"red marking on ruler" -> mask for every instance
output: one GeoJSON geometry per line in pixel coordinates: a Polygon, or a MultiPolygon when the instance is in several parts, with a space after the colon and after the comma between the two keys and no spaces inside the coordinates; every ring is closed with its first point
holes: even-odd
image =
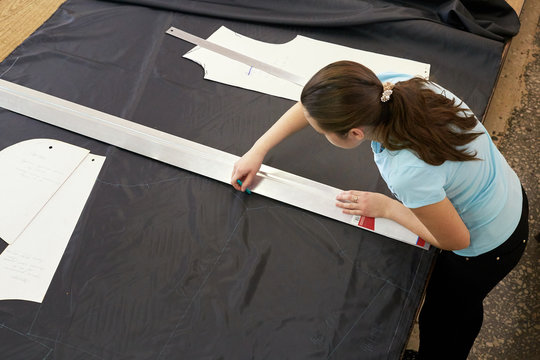
{"type": "Polygon", "coordinates": [[[359,222],[358,221],[358,226],[369,229],[373,231],[375,230],[375,218],[371,217],[369,217],[361,216],[359,222]]]}

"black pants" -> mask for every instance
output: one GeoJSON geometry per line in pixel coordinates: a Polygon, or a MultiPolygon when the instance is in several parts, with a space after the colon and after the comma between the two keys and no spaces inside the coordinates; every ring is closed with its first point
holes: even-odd
{"type": "Polygon", "coordinates": [[[516,265],[524,252],[528,236],[528,200],[523,190],[523,205],[521,218],[515,231],[505,242],[498,247],[482,255],[469,258],[457,255],[450,251],[442,251],[437,258],[431,278],[426,291],[426,299],[420,314],[419,322],[420,338],[419,357],[423,360],[442,360],[446,359],[457,360],[466,359],[481,328],[483,320],[483,300],[487,295],[516,265]]]}

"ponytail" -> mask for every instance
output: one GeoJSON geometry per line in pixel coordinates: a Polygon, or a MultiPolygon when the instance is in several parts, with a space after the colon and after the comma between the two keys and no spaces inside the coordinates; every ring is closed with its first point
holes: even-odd
{"type": "Polygon", "coordinates": [[[427,80],[419,78],[414,78],[404,82],[399,82],[395,85],[391,99],[381,106],[388,108],[383,112],[386,119],[382,119],[373,131],[373,136],[388,150],[395,150],[408,149],[414,151],[420,159],[431,165],[439,165],[446,161],[465,161],[478,160],[475,153],[469,152],[463,147],[479,136],[481,132],[470,132],[477,124],[476,118],[472,115],[466,115],[460,107],[454,101],[427,88],[427,80]]]}
{"type": "Polygon", "coordinates": [[[428,81],[421,78],[415,78],[395,84],[387,99],[382,92],[387,90],[373,72],[361,64],[347,61],[341,61],[327,66],[314,75],[303,89],[300,100],[307,111],[323,130],[336,133],[345,136],[351,128],[369,125],[372,129],[372,137],[390,151],[408,149],[412,151],[425,162],[432,165],[440,165],[446,161],[465,161],[478,160],[475,153],[469,152],[463,147],[483,133],[470,132],[476,125],[477,121],[475,117],[464,112],[460,105],[442,95],[435,93],[427,87],[428,81]]]}

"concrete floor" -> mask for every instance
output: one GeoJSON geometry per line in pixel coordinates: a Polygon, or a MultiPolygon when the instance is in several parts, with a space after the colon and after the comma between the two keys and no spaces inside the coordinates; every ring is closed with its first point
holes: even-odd
{"type": "Polygon", "coordinates": [[[540,138],[540,107],[540,36],[539,27],[540,1],[534,0],[527,0],[521,15],[522,27],[519,35],[512,40],[511,46],[485,122],[504,156],[520,178],[528,196],[530,209],[529,221],[530,231],[529,240],[525,254],[518,265],[488,296],[484,301],[485,315],[484,325],[469,357],[470,360],[494,359],[517,360],[527,360],[540,359],[540,195],[539,191],[540,175],[540,150],[537,143],[540,138]]]}

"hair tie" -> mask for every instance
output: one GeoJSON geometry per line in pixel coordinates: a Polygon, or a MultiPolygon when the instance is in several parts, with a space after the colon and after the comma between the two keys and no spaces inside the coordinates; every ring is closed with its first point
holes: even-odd
{"type": "Polygon", "coordinates": [[[383,91],[380,99],[383,103],[388,101],[389,99],[390,101],[390,97],[393,92],[394,84],[389,82],[387,82],[383,84],[383,91]]]}

